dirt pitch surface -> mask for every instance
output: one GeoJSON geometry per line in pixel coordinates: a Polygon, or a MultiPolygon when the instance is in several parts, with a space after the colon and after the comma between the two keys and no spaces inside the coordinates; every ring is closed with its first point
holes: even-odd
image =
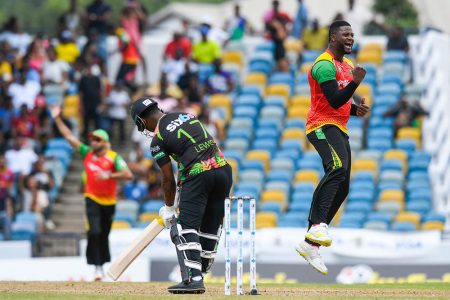
{"type": "MultiPolygon", "coordinates": [[[[193,298],[231,299],[236,297],[224,297],[223,292],[223,286],[216,284],[208,284],[206,293],[202,295],[169,295],[166,289],[169,283],[133,283],[121,282],[117,283],[71,282],[0,282],[0,299],[62,299],[66,300],[77,299],[170,299],[178,298],[180,299],[193,298]]],[[[313,285],[309,284],[281,285],[259,285],[260,296],[256,299],[276,299],[280,298],[295,299],[347,299],[351,298],[370,299],[394,299],[398,298],[409,299],[413,298],[420,299],[426,298],[445,299],[450,299],[450,284],[428,283],[420,284],[364,285],[343,286],[339,285],[313,285]]]]}

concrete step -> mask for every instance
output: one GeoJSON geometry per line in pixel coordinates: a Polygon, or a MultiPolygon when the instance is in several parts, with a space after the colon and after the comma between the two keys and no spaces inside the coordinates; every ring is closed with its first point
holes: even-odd
{"type": "Polygon", "coordinates": [[[84,196],[78,192],[74,193],[61,193],[58,199],[57,203],[61,203],[76,204],[82,206],[84,206],[84,196]]]}
{"type": "Polygon", "coordinates": [[[55,203],[53,207],[53,216],[57,215],[80,216],[84,216],[85,212],[85,208],[83,204],[81,203],[72,203],[69,202],[65,203],[55,203]]]}
{"type": "Polygon", "coordinates": [[[71,184],[66,184],[61,188],[61,192],[60,195],[63,196],[67,196],[66,194],[72,195],[81,193],[80,192],[81,185],[79,182],[78,184],[75,183],[71,184]]]}

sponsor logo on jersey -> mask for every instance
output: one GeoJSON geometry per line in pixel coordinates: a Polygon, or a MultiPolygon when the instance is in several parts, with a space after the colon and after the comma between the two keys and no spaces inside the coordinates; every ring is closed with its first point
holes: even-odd
{"type": "Polygon", "coordinates": [[[154,153],[158,152],[160,150],[160,146],[158,145],[151,147],[151,152],[154,153]]]}
{"type": "Polygon", "coordinates": [[[174,131],[180,126],[184,123],[194,118],[195,118],[195,116],[191,114],[180,114],[177,119],[174,120],[169,123],[166,128],[169,132],[173,132],[174,131]]]}

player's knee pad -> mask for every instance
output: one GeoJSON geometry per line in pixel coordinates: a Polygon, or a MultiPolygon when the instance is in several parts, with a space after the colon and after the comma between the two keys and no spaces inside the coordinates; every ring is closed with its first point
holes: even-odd
{"type": "Polygon", "coordinates": [[[217,253],[217,249],[221,234],[221,225],[218,230],[217,234],[214,234],[199,232],[201,246],[202,246],[201,256],[202,260],[202,272],[207,273],[211,268],[217,253]]]}
{"type": "Polygon", "coordinates": [[[183,281],[188,280],[190,276],[194,273],[200,273],[202,269],[202,265],[200,257],[202,249],[202,247],[199,241],[199,236],[198,232],[194,229],[183,229],[180,224],[172,224],[170,232],[171,239],[176,247],[177,255],[180,266],[183,281]]]}

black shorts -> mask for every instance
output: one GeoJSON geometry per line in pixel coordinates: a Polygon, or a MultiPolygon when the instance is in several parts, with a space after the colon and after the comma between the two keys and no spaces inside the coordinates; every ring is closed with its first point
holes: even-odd
{"type": "Polygon", "coordinates": [[[194,229],[206,233],[216,234],[219,227],[222,223],[224,215],[224,201],[229,195],[232,184],[232,171],[231,166],[227,165],[217,169],[212,169],[199,174],[183,182],[180,194],[179,212],[179,222],[183,229],[194,229]]]}

